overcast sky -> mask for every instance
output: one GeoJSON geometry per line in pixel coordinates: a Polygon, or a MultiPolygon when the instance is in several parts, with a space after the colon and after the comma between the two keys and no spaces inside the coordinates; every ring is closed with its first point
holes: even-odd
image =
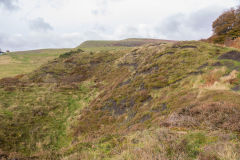
{"type": "Polygon", "coordinates": [[[211,28],[211,23],[224,11],[239,4],[239,0],[0,0],[0,48],[12,50],[26,50],[44,48],[58,48],[75,47],[85,40],[108,40],[112,39],[114,40],[128,38],[153,38],[179,40],[196,40],[209,37],[212,33],[211,28]]]}

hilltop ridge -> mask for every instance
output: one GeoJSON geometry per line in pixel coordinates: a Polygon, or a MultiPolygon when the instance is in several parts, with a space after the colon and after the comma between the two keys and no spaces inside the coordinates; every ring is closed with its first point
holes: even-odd
{"type": "Polygon", "coordinates": [[[138,38],[127,38],[129,39],[119,40],[92,40],[83,42],[78,48],[84,48],[101,47],[135,47],[151,43],[165,43],[174,42],[176,41],[166,40],[156,39],[138,38]]]}

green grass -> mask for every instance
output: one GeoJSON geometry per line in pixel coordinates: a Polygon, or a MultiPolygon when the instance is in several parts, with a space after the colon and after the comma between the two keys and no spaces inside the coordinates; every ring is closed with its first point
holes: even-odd
{"type": "Polygon", "coordinates": [[[56,58],[60,55],[68,51],[70,51],[70,49],[44,49],[42,50],[24,51],[18,52],[14,52],[8,53],[4,55],[0,55],[0,79],[5,77],[9,77],[16,76],[16,75],[29,73],[34,70],[38,68],[42,65],[56,58]]]}
{"type": "Polygon", "coordinates": [[[39,150],[51,151],[52,155],[58,150],[69,145],[73,139],[72,138],[71,133],[68,128],[76,121],[75,117],[93,98],[96,93],[96,90],[90,90],[90,88],[93,83],[86,83],[79,86],[79,90],[75,90],[72,94],[67,90],[62,89],[61,91],[51,92],[51,90],[44,87],[33,86],[29,91],[21,92],[23,91],[18,90],[11,92],[6,92],[0,91],[2,93],[0,97],[1,101],[0,106],[4,106],[0,111],[2,127],[0,134],[1,149],[7,150],[10,149],[13,151],[20,152],[29,155],[35,154],[39,150]]]}

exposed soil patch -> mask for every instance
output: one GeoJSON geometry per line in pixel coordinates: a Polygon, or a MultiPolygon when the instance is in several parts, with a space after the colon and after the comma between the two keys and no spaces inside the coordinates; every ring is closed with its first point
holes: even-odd
{"type": "Polygon", "coordinates": [[[153,72],[151,71],[155,71],[159,70],[159,66],[155,65],[155,66],[148,68],[144,69],[141,71],[139,72],[143,74],[149,74],[153,72]]]}
{"type": "Polygon", "coordinates": [[[171,55],[175,53],[173,52],[169,52],[165,53],[167,55],[171,55]]]}
{"type": "Polygon", "coordinates": [[[157,56],[156,58],[159,58],[165,55],[172,55],[176,52],[167,52],[163,54],[157,56]]]}
{"type": "Polygon", "coordinates": [[[130,83],[131,82],[130,78],[129,80],[123,82],[119,84],[119,87],[121,87],[130,83]]]}
{"type": "Polygon", "coordinates": [[[19,79],[14,77],[15,78],[4,78],[0,80],[0,86],[10,86],[18,84],[20,82],[19,79]]]}
{"type": "Polygon", "coordinates": [[[240,89],[240,85],[238,85],[234,87],[231,89],[234,91],[239,91],[240,89]]]}
{"type": "Polygon", "coordinates": [[[146,115],[144,115],[140,120],[141,124],[142,123],[150,119],[152,117],[148,114],[146,115]]]}
{"type": "Polygon", "coordinates": [[[219,66],[223,66],[224,65],[220,62],[217,62],[213,64],[211,65],[217,67],[219,66]]]}
{"type": "Polygon", "coordinates": [[[220,56],[219,59],[230,59],[231,60],[240,61],[240,52],[236,51],[231,51],[229,52],[228,52],[220,56]]]}
{"type": "Polygon", "coordinates": [[[18,75],[20,76],[6,78],[0,79],[0,88],[3,87],[5,91],[12,91],[16,89],[16,87],[24,87],[28,84],[24,82],[21,82],[20,80],[22,77],[22,75],[18,75]]]}
{"type": "Polygon", "coordinates": [[[132,108],[134,106],[135,102],[134,100],[133,100],[129,102],[125,99],[121,100],[118,104],[115,100],[109,100],[105,106],[104,106],[102,110],[106,110],[110,111],[114,113],[114,115],[118,116],[123,114],[126,113],[126,112],[128,108],[132,108]]]}
{"type": "Polygon", "coordinates": [[[61,82],[66,83],[80,82],[86,80],[89,76],[86,74],[81,74],[77,75],[79,74],[73,74],[75,75],[70,75],[63,78],[61,82]]]}
{"type": "Polygon", "coordinates": [[[191,48],[194,49],[198,47],[191,45],[188,45],[184,46],[180,46],[181,49],[191,48]]]}
{"type": "Polygon", "coordinates": [[[209,64],[208,63],[204,63],[204,64],[197,68],[200,70],[208,66],[209,64]]]}
{"type": "Polygon", "coordinates": [[[97,65],[101,63],[101,60],[99,59],[94,59],[96,60],[91,60],[90,63],[91,66],[93,66],[97,65]]]}
{"type": "Polygon", "coordinates": [[[233,70],[240,70],[240,66],[236,65],[235,65],[233,61],[225,61],[221,62],[217,62],[213,64],[212,65],[212,66],[217,67],[225,66],[230,69],[233,70]]]}
{"type": "Polygon", "coordinates": [[[190,72],[189,75],[197,75],[205,73],[202,71],[192,71],[194,72],[190,72]]]}
{"type": "Polygon", "coordinates": [[[198,47],[191,45],[185,45],[183,46],[179,45],[175,45],[171,48],[175,48],[186,49],[194,49],[198,47]]]}
{"type": "Polygon", "coordinates": [[[131,66],[135,68],[135,70],[138,66],[138,64],[136,63],[122,63],[117,65],[120,67],[125,66],[131,67],[131,66]]]}
{"type": "Polygon", "coordinates": [[[8,159],[8,155],[4,154],[0,154],[0,159],[8,159]]]}
{"type": "Polygon", "coordinates": [[[164,102],[161,106],[161,111],[165,111],[167,108],[167,104],[165,103],[164,102]]]}

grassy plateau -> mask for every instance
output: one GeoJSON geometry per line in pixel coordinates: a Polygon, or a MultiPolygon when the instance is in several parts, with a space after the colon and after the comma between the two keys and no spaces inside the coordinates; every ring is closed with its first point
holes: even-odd
{"type": "Polygon", "coordinates": [[[28,73],[36,69],[42,65],[43,64],[56,58],[60,55],[68,51],[70,51],[70,49],[45,49],[41,50],[25,51],[17,52],[13,52],[0,55],[0,78],[11,76],[16,76],[16,75],[28,73]]]}

